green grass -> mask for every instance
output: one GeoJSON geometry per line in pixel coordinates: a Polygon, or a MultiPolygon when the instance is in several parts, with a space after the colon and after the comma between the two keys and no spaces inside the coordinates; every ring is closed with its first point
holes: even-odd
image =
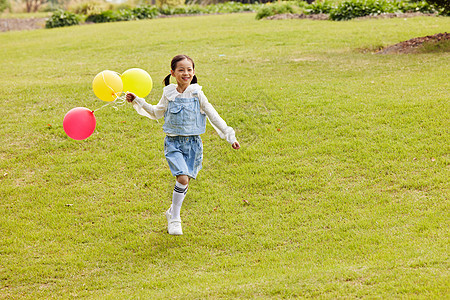
{"type": "Polygon", "coordinates": [[[401,55],[376,55],[362,51],[448,30],[450,19],[431,17],[340,22],[302,20],[256,21],[254,13],[162,19],[0,34],[0,118],[0,299],[90,298],[99,299],[208,298],[386,298],[441,299],[449,296],[449,106],[448,53],[401,55]],[[162,94],[162,80],[168,72],[170,59],[181,52],[192,56],[196,63],[196,72],[207,96],[224,119],[235,128],[242,148],[236,152],[208,126],[204,138],[204,167],[196,181],[192,181],[182,211],[184,236],[168,236],[163,212],[169,207],[174,181],[164,160],[162,124],[137,115],[129,105],[115,109],[108,106],[96,112],[97,129],[86,141],[73,141],[65,135],[61,124],[66,111],[79,106],[95,109],[105,104],[94,96],[91,86],[94,75],[106,69],[122,72],[133,67],[143,68],[153,76],[154,88],[146,100],[155,104],[162,94]]]}
{"type": "Polygon", "coordinates": [[[424,43],[418,50],[419,53],[435,53],[450,52],[450,40],[443,40],[441,41],[424,43]]]}

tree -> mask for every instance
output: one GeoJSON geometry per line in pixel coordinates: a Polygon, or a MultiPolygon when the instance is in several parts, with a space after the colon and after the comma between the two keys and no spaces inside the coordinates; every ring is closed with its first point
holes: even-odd
{"type": "Polygon", "coordinates": [[[46,0],[25,0],[26,10],[28,13],[31,12],[37,12],[40,7],[48,1],[46,0]]]}

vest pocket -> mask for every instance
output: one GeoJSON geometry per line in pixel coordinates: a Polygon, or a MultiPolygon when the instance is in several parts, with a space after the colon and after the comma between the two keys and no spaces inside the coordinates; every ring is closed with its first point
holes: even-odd
{"type": "Polygon", "coordinates": [[[169,112],[173,114],[176,114],[180,112],[183,108],[183,106],[178,104],[172,104],[170,108],[169,107],[169,112]]]}

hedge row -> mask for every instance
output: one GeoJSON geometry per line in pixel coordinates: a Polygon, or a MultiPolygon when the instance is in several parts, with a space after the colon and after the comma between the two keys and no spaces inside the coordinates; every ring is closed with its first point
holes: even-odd
{"type": "Polygon", "coordinates": [[[347,20],[359,17],[389,13],[402,13],[411,12],[434,13],[438,11],[433,6],[424,1],[413,2],[401,1],[373,0],[345,0],[337,4],[325,0],[321,2],[318,1],[311,4],[301,1],[297,2],[291,1],[279,2],[265,5],[258,10],[257,13],[256,19],[261,19],[270,16],[282,13],[293,13],[297,12],[307,14],[329,14],[329,18],[336,21],[343,20],[347,20]]]}
{"type": "Polygon", "coordinates": [[[159,8],[155,6],[141,6],[129,9],[112,10],[108,10],[86,16],[79,15],[66,11],[61,10],[54,12],[52,16],[46,21],[46,28],[51,28],[77,25],[83,20],[86,22],[100,23],[111,22],[136,20],[156,18],[161,15],[198,14],[229,13],[252,11],[257,11],[262,4],[246,4],[235,2],[228,2],[212,5],[203,6],[199,5],[187,5],[179,7],[172,7],[164,6],[159,8]]]}

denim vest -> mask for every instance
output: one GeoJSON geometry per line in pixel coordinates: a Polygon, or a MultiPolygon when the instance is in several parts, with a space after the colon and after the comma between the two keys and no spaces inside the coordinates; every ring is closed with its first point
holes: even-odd
{"type": "Polygon", "coordinates": [[[169,101],[167,109],[164,116],[165,122],[163,126],[163,131],[168,134],[189,136],[190,135],[199,135],[205,133],[206,123],[206,115],[200,112],[200,103],[198,97],[190,98],[177,98],[173,101],[169,101]]]}

